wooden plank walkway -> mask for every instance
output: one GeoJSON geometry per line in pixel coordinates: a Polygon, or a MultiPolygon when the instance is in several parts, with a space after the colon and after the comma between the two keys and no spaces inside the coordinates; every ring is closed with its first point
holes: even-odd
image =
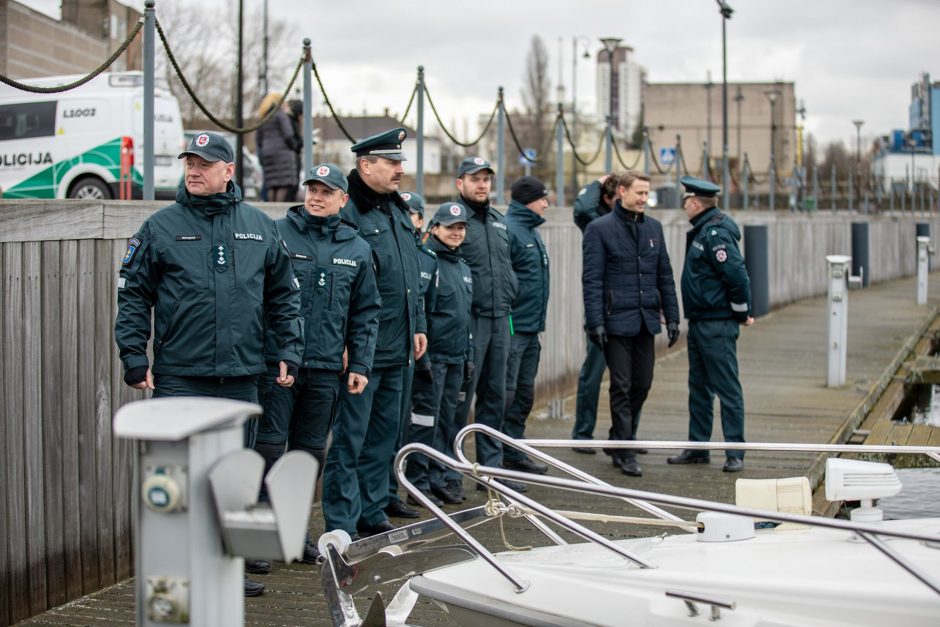
{"type": "MultiPolygon", "coordinates": [[[[825,388],[826,298],[816,298],[789,305],[759,320],[754,327],[742,331],[738,351],[747,412],[746,434],[750,441],[828,442],[867,395],[901,347],[920,326],[930,310],[940,302],[940,273],[933,273],[931,297],[927,307],[915,305],[915,280],[911,278],[880,284],[863,291],[851,292],[847,367],[848,385],[834,389],[825,388]]],[[[638,479],[625,477],[614,470],[605,455],[586,456],[564,449],[557,456],[615,485],[732,502],[735,479],[798,476],[808,472],[816,458],[813,454],[748,453],[743,474],[731,475],[721,472],[720,453],[710,466],[668,466],[664,459],[673,452],[655,451],[639,458],[645,475],[638,479]]],[[[314,566],[276,564],[273,574],[258,578],[267,584],[266,595],[246,602],[246,625],[325,625],[328,618],[318,583],[318,571],[314,566]]],[[[687,362],[683,343],[658,359],[653,388],[643,414],[639,436],[653,440],[681,440],[687,436],[687,362]]],[[[133,625],[134,581],[129,580],[27,620],[23,625],[133,625]]],[[[536,488],[533,494],[558,509],[593,511],[623,511],[576,494],[547,494],[536,488]]],[[[573,420],[556,420],[532,418],[528,434],[532,438],[568,438],[573,420]]],[[[503,531],[508,540],[517,545],[540,542],[523,520],[507,520],[503,531]]],[[[452,625],[444,613],[429,603],[421,602],[411,618],[418,625],[452,625]]],[[[939,430],[886,425],[912,443],[940,444],[939,430]]],[[[662,530],[596,524],[590,526],[611,537],[644,535],[662,530]]],[[[502,533],[497,523],[484,526],[479,537],[488,547],[502,547],[502,533]]],[[[609,420],[604,389],[596,437],[604,437],[609,420]]],[[[316,509],[311,523],[314,534],[322,531],[322,517],[316,509]]],[[[483,503],[482,494],[471,490],[467,506],[483,503]]],[[[566,414],[574,412],[574,397],[566,398],[566,414]]],[[[382,592],[388,600],[396,588],[390,586],[382,592]]],[[[715,439],[720,439],[720,421],[716,421],[715,439]]],[[[359,609],[364,615],[367,599],[362,598],[359,609]]]]}

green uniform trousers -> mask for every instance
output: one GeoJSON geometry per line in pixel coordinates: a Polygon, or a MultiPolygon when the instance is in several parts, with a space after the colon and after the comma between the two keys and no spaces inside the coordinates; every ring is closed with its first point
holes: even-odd
{"type": "MultiPolygon", "coordinates": [[[[731,319],[690,321],[688,336],[689,378],[689,441],[710,442],[713,423],[713,405],[716,394],[720,401],[722,430],[726,442],[744,442],[744,403],[742,389],[740,384],[736,351],[736,341],[740,332],[739,323],[731,319]]],[[[743,458],[744,451],[727,450],[727,457],[743,458]]]]}

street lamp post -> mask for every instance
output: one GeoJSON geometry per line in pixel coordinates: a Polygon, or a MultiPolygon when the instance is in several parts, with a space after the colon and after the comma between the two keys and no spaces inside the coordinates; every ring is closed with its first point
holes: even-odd
{"type": "Polygon", "coordinates": [[[607,121],[605,164],[605,172],[609,173],[612,169],[613,118],[614,106],[614,53],[622,40],[621,38],[611,37],[600,38],[600,40],[608,54],[609,66],[609,101],[607,121]]]}
{"type": "MultiPolygon", "coordinates": [[[[586,46],[590,44],[590,39],[584,36],[572,36],[572,89],[571,112],[571,136],[573,144],[577,145],[577,75],[578,43],[583,42],[586,46]]],[[[578,163],[573,153],[576,148],[572,147],[572,189],[576,195],[578,188],[577,169],[578,163]]],[[[583,57],[586,59],[591,58],[585,46],[583,57]]]]}
{"type": "Polygon", "coordinates": [[[722,61],[723,73],[722,96],[722,159],[723,183],[722,188],[727,205],[730,192],[730,172],[728,158],[728,91],[727,68],[726,25],[733,13],[733,9],[723,0],[716,0],[722,17],[722,61]]]}
{"type": "Polygon", "coordinates": [[[770,199],[771,209],[774,209],[774,201],[776,189],[776,174],[775,170],[776,166],[776,102],[779,95],[777,91],[764,92],[771,104],[770,139],[770,164],[769,169],[770,199]]]}
{"type": "Polygon", "coordinates": [[[742,167],[742,136],[741,111],[742,103],[745,99],[740,85],[737,85],[736,95],[734,99],[737,104],[737,147],[736,152],[737,162],[739,169],[742,167]]]}
{"type": "Polygon", "coordinates": [[[861,197],[862,184],[861,167],[861,153],[860,130],[865,121],[858,119],[851,121],[856,128],[856,169],[855,167],[856,172],[855,177],[858,190],[858,197],[861,197]]]}

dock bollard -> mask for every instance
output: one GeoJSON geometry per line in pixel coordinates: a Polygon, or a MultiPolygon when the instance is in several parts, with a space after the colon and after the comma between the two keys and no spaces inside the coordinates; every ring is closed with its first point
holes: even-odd
{"type": "Polygon", "coordinates": [[[113,432],[117,437],[135,440],[133,512],[136,566],[136,625],[146,627],[167,624],[186,624],[213,627],[244,625],[244,558],[291,561],[302,556],[317,467],[316,459],[303,451],[288,452],[273,466],[264,480],[271,502],[257,504],[265,462],[257,452],[243,448],[243,422],[262,413],[259,405],[231,400],[183,397],[139,401],[122,406],[114,417],[113,432]]]}
{"type": "Polygon", "coordinates": [[[917,299],[916,301],[918,305],[925,305],[927,302],[929,263],[929,256],[931,252],[930,242],[930,238],[925,236],[917,236],[917,299]]]}
{"type": "Polygon", "coordinates": [[[828,292],[829,315],[828,328],[828,364],[827,387],[839,387],[845,384],[846,376],[847,333],[848,311],[848,285],[850,256],[840,255],[827,255],[829,283],[828,292]]]}

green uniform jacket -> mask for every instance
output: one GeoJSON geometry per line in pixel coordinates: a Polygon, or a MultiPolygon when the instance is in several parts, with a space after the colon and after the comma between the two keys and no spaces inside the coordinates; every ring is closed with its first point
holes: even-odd
{"type": "Polygon", "coordinates": [[[471,202],[462,197],[457,201],[467,207],[470,216],[468,221],[465,240],[460,248],[462,257],[471,268],[474,286],[473,297],[473,315],[494,318],[508,316],[517,294],[517,279],[512,268],[508,231],[502,215],[490,206],[471,202]]]}
{"type": "Polygon", "coordinates": [[[544,331],[549,294],[549,262],[546,248],[536,227],[544,223],[545,219],[517,201],[511,201],[505,220],[510,236],[512,266],[518,281],[518,293],[512,309],[513,328],[515,332],[530,333],[539,333],[544,331]]]}
{"type": "Polygon", "coordinates": [[[379,324],[373,368],[403,367],[412,364],[414,333],[426,333],[424,309],[419,290],[420,272],[413,225],[408,215],[408,206],[397,193],[379,194],[365,184],[355,169],[348,174],[350,200],[341,211],[342,219],[358,227],[360,235],[371,247],[381,305],[379,324]]]}
{"type": "Polygon", "coordinates": [[[583,233],[589,223],[595,219],[610,212],[609,207],[604,204],[602,200],[602,185],[599,181],[595,181],[580,190],[574,202],[573,213],[573,219],[575,223],[583,233]]]}
{"type": "MultiPolygon", "coordinates": [[[[343,351],[348,348],[348,371],[368,376],[372,368],[381,304],[375,279],[370,246],[357,234],[357,228],[341,221],[340,216],[319,217],[309,214],[303,205],[289,208],[287,215],[275,223],[289,253],[295,274],[301,285],[301,315],[304,321],[305,345],[301,367],[342,372],[343,351]]],[[[268,363],[276,363],[275,335],[269,331],[266,346],[268,363]]]]}
{"type": "Polygon", "coordinates": [[[299,363],[303,346],[302,325],[299,315],[299,287],[273,221],[255,207],[242,202],[240,189],[231,182],[226,192],[203,197],[190,195],[181,182],[176,202],[149,217],[131,240],[120,271],[115,336],[125,370],[148,365],[147,345],[151,332],[151,311],[153,316],[154,356],[153,374],[226,377],[261,374],[265,371],[264,348],[265,318],[276,336],[277,359],[299,363]]]}
{"type": "Polygon", "coordinates": [[[432,236],[428,241],[428,245],[437,255],[438,276],[428,293],[426,305],[429,329],[428,333],[429,339],[428,352],[432,361],[450,364],[460,364],[473,359],[473,348],[471,326],[471,314],[474,286],[470,267],[459,255],[459,251],[454,251],[432,236]]]}
{"type": "Polygon", "coordinates": [[[736,223],[717,208],[711,208],[693,219],[693,227],[687,234],[686,257],[681,279],[681,287],[685,317],[691,321],[702,320],[734,319],[744,323],[750,314],[751,310],[749,279],[738,245],[741,235],[736,223]]]}
{"type": "MultiPolygon", "coordinates": [[[[429,292],[437,281],[438,271],[437,254],[421,243],[421,234],[415,233],[415,239],[419,254],[419,292],[423,301],[425,317],[428,329],[428,334],[430,338],[430,322],[428,304],[429,292]]],[[[426,370],[430,369],[430,357],[427,350],[416,363],[416,368],[426,370]]]]}

